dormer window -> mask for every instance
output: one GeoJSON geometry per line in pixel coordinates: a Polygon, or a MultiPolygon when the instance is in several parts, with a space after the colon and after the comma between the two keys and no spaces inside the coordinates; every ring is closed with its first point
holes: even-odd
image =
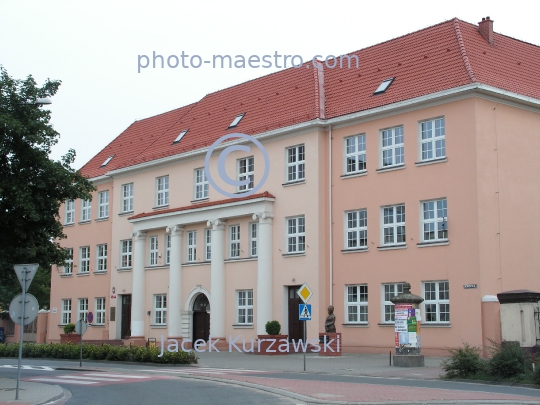
{"type": "Polygon", "coordinates": [[[230,129],[236,127],[242,119],[244,117],[245,113],[240,113],[242,114],[237,115],[233,121],[227,129],[230,129]]]}
{"type": "Polygon", "coordinates": [[[104,167],[105,166],[111,161],[114,156],[115,155],[112,155],[108,157],[103,163],[100,167],[104,167]]]}
{"type": "Polygon", "coordinates": [[[177,137],[173,142],[173,144],[178,143],[179,143],[184,136],[188,131],[188,129],[184,130],[177,136],[177,137]]]}
{"type": "Polygon", "coordinates": [[[389,87],[392,83],[394,81],[395,77],[393,78],[383,80],[374,93],[374,95],[385,93],[385,92],[389,87]]]}

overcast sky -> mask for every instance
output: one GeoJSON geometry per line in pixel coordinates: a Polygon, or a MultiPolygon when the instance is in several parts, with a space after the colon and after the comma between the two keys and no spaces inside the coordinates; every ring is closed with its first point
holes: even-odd
{"type": "Polygon", "coordinates": [[[212,64],[204,64],[199,68],[147,68],[138,73],[138,55],[152,55],[153,51],[164,56],[185,54],[200,55],[202,60],[212,60],[213,54],[250,55],[280,54],[301,55],[306,61],[316,55],[340,55],[400,36],[455,17],[475,24],[487,15],[494,20],[494,31],[535,44],[540,44],[539,3],[532,1],[449,1],[445,2],[419,1],[287,1],[120,1],[0,0],[0,62],[13,78],[24,78],[31,73],[41,85],[46,78],[62,80],[62,85],[51,106],[54,128],[61,133],[60,142],[54,148],[52,158],[57,159],[71,148],[77,151],[76,168],[81,167],[134,121],[177,108],[200,99],[209,93],[279,70],[279,68],[212,68],[212,64]]]}

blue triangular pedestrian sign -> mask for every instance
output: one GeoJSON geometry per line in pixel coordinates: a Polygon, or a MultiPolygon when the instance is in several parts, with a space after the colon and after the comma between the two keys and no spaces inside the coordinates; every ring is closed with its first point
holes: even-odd
{"type": "Polygon", "coordinates": [[[299,320],[304,321],[308,321],[312,320],[312,317],[311,304],[299,304],[299,320]]]}

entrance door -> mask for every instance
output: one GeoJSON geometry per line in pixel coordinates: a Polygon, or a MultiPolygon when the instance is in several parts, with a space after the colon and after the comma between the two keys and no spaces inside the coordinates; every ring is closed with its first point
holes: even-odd
{"type": "Polygon", "coordinates": [[[122,295],[121,310],[121,339],[125,339],[126,337],[131,335],[131,294],[127,295],[122,295]]]}
{"type": "Polygon", "coordinates": [[[304,338],[304,322],[299,320],[299,304],[303,303],[299,296],[296,294],[301,286],[289,286],[288,312],[289,340],[290,341],[294,340],[297,341],[304,338]]]}
{"type": "Polygon", "coordinates": [[[208,342],[210,331],[210,315],[208,312],[209,307],[209,303],[208,299],[205,294],[200,294],[196,299],[194,303],[193,310],[193,342],[196,342],[196,340],[201,339],[208,342]]]}

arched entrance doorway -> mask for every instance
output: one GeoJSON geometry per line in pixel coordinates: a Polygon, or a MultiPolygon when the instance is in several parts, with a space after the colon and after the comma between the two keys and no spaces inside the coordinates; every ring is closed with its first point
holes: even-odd
{"type": "Polygon", "coordinates": [[[210,309],[209,300],[205,294],[201,293],[197,297],[194,302],[193,307],[193,343],[200,339],[204,340],[205,342],[209,340],[210,326],[210,315],[208,312],[210,309]]]}

